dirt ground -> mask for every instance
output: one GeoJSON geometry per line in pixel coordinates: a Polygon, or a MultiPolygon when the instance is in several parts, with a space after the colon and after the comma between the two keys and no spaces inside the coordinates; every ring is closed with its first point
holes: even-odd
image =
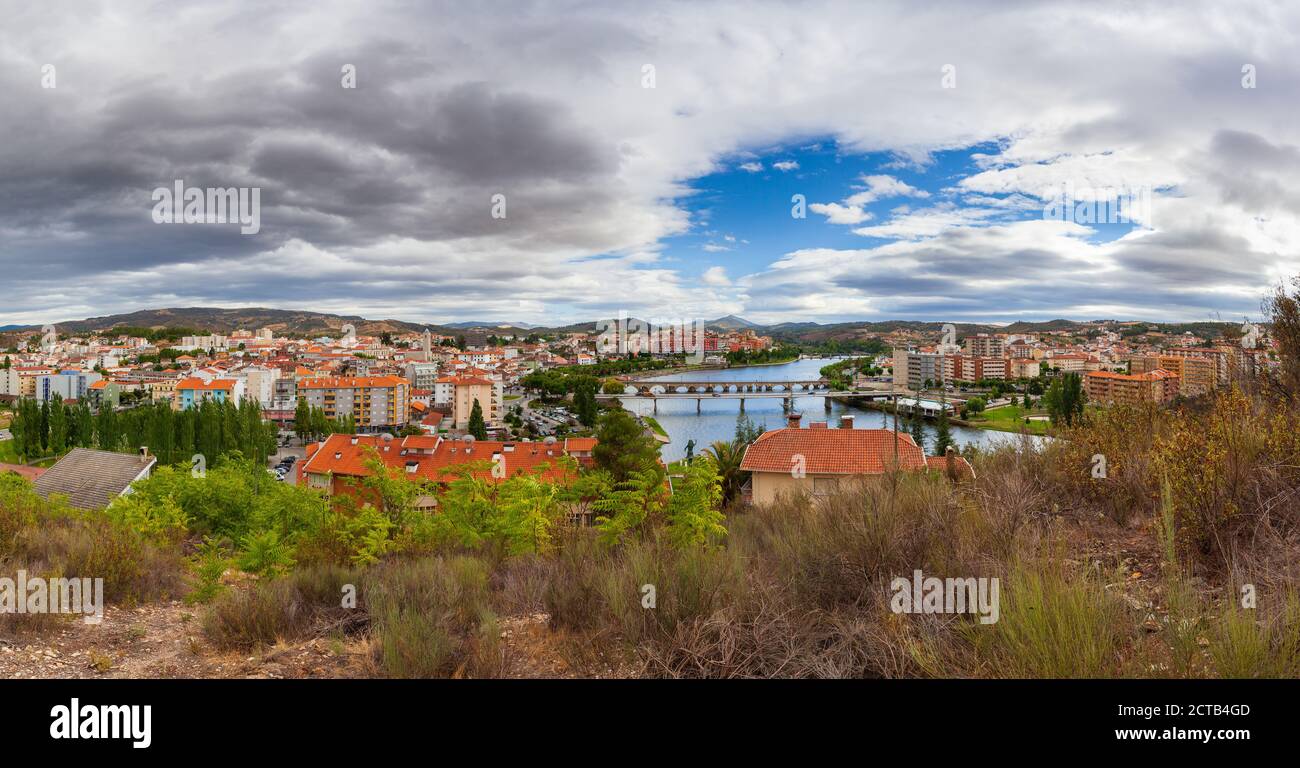
{"type": "MultiPolygon", "coordinates": [[[[0,633],[0,679],[97,678],[350,678],[375,676],[370,643],[366,638],[320,638],[278,645],[246,654],[218,651],[205,640],[200,626],[203,607],[177,602],[126,609],[109,606],[100,624],[86,624],[79,618],[58,619],[56,626],[17,633],[0,633]]],[[[622,677],[633,673],[627,664],[611,664],[592,654],[579,651],[585,644],[549,630],[547,614],[533,614],[500,620],[502,646],[506,661],[504,677],[516,678],[622,677]]]]}

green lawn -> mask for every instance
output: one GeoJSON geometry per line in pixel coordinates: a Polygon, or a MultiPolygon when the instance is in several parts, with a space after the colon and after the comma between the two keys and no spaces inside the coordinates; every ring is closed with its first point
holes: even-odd
{"type": "MultiPolygon", "coordinates": [[[[1044,420],[1032,420],[1027,425],[1024,421],[1025,416],[1023,406],[1006,406],[986,411],[966,420],[970,425],[995,430],[1014,432],[1024,430],[1037,435],[1045,434],[1051,422],[1044,420]]],[[[1030,411],[1030,415],[1046,415],[1041,409],[1035,408],[1030,411]]]]}
{"type": "Polygon", "coordinates": [[[667,437],[668,435],[666,431],[654,417],[648,416],[644,416],[643,418],[653,431],[662,436],[667,437]]]}

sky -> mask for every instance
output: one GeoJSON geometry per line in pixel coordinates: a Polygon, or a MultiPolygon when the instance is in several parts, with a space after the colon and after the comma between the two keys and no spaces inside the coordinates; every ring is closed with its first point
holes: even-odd
{"type": "Polygon", "coordinates": [[[1116,318],[1179,321],[1254,318],[1269,287],[1300,272],[1300,131],[1297,3],[729,2],[229,2],[0,2],[0,325],[49,322],[174,306],[277,307],[426,322],[485,320],[554,324],[628,315],[661,320],[710,319],[732,313],[760,323],[918,320],[957,322],[1116,318]],[[237,223],[158,221],[156,189],[183,187],[258,189],[258,232],[245,235],[237,223]],[[1135,202],[1117,222],[1096,224],[1087,213],[1119,196],[1135,202]]]}

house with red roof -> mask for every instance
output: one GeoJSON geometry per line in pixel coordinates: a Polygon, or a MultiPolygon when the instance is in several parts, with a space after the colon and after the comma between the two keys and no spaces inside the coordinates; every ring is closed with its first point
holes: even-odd
{"type": "MultiPolygon", "coordinates": [[[[558,481],[571,477],[572,469],[566,469],[561,460],[565,455],[574,458],[580,466],[591,466],[595,438],[575,438],[534,442],[477,441],[438,435],[423,435],[398,438],[384,435],[357,435],[333,434],[322,442],[308,445],[306,459],[298,464],[299,483],[329,493],[359,495],[358,481],[373,474],[369,462],[376,459],[411,478],[442,484],[456,478],[458,469],[468,469],[479,479],[499,481],[515,475],[539,473],[543,480],[558,481]]],[[[433,498],[425,498],[417,506],[431,508],[437,504],[433,498]]]]}
{"type": "Polygon", "coordinates": [[[952,453],[944,457],[927,457],[909,434],[888,429],[853,429],[851,416],[845,416],[840,429],[829,429],[827,422],[812,422],[808,428],[800,428],[800,414],[791,414],[788,427],[765,432],[748,447],[740,468],[751,473],[749,498],[756,504],[772,503],[782,496],[803,493],[822,495],[829,493],[844,479],[884,474],[896,468],[906,471],[943,471],[956,478],[974,478],[974,471],[967,460],[952,453]]]}

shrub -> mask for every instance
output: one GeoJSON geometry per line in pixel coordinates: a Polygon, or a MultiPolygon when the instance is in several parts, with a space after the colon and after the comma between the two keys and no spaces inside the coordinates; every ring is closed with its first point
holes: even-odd
{"type": "Polygon", "coordinates": [[[1123,607],[1098,584],[1084,577],[1067,578],[1054,562],[1038,561],[1014,565],[1000,590],[1001,604],[999,621],[991,625],[973,624],[966,626],[966,632],[988,664],[987,669],[996,676],[1024,678],[1094,678],[1114,676],[1119,670],[1119,650],[1125,638],[1123,607]]]}
{"type": "Polygon", "coordinates": [[[383,674],[401,678],[456,677],[487,677],[499,674],[504,666],[496,618],[491,609],[487,567],[483,561],[473,557],[457,556],[448,558],[433,557],[385,562],[366,575],[365,584],[367,607],[374,629],[375,660],[383,674]]]}
{"type": "Polygon", "coordinates": [[[299,568],[289,576],[256,584],[249,588],[228,590],[215,601],[204,616],[202,629],[216,648],[245,650],[273,644],[278,641],[298,639],[336,627],[353,630],[365,625],[366,616],[361,602],[353,609],[342,605],[343,585],[359,583],[359,575],[355,572],[333,566],[299,568]]]}

